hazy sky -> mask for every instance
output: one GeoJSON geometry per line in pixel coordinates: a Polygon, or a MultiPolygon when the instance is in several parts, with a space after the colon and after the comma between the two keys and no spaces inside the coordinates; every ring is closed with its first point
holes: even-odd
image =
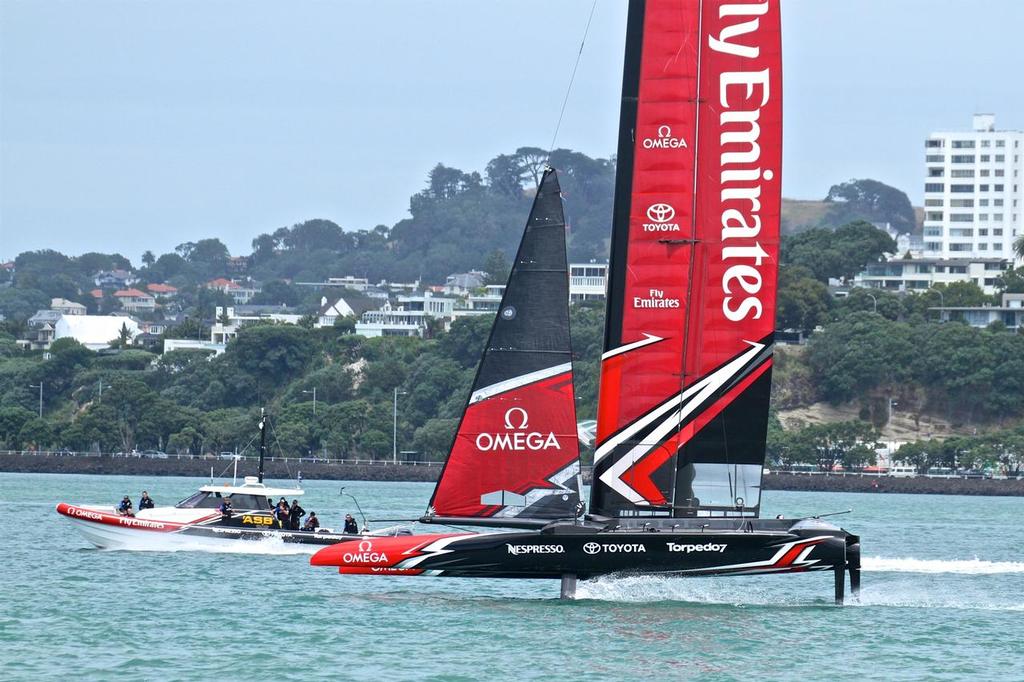
{"type": "MultiPolygon", "coordinates": [[[[407,217],[408,197],[422,188],[428,171],[438,162],[480,172],[491,157],[524,146],[548,146],[592,0],[340,0],[317,2],[182,0],[0,0],[0,260],[29,249],[52,248],[68,253],[120,251],[137,263],[143,249],[165,252],[182,242],[216,235],[236,254],[248,253],[253,236],[310,218],[329,218],[347,229],[367,228],[407,217]]],[[[999,128],[1024,128],[1023,57],[1019,49],[1024,3],[1017,0],[785,0],[783,7],[785,110],[784,195],[796,198],[823,198],[831,184],[853,177],[873,177],[903,189],[920,203],[923,139],[931,130],[967,128],[973,111],[995,111],[999,128]]],[[[599,0],[557,144],[599,157],[615,151],[626,0],[599,0]]]]}

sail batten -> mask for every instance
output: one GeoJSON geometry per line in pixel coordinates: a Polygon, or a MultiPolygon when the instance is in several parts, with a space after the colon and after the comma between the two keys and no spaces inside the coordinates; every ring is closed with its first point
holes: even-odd
{"type": "Polygon", "coordinates": [[[778,0],[632,0],[628,22],[605,343],[602,367],[591,511],[601,514],[664,513],[678,516],[715,513],[757,514],[767,424],[779,230],[781,143],[781,69],[778,0]]]}
{"type": "Polygon", "coordinates": [[[440,517],[508,519],[550,519],[576,516],[580,500],[579,461],[568,314],[568,282],[563,209],[557,174],[550,168],[544,173],[494,322],[456,436],[431,500],[429,514],[440,517]]]}

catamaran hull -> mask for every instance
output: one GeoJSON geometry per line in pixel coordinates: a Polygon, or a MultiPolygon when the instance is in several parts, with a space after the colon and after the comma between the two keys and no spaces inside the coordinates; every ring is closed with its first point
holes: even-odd
{"type": "Polygon", "coordinates": [[[586,579],[609,574],[655,574],[685,576],[739,575],[833,571],[837,574],[836,600],[842,601],[841,581],[847,570],[851,572],[851,588],[859,587],[859,539],[841,530],[793,533],[769,531],[691,532],[594,531],[568,525],[553,532],[536,531],[524,532],[427,535],[367,540],[358,544],[326,548],[312,557],[311,564],[337,566],[342,574],[377,574],[504,578],[586,579]]]}
{"type": "Polygon", "coordinates": [[[219,527],[213,524],[219,520],[219,513],[198,523],[180,523],[162,520],[123,516],[92,508],[62,503],[57,506],[57,512],[69,519],[72,525],[93,545],[101,549],[170,549],[200,546],[225,547],[243,541],[257,542],[262,541],[291,543],[318,546],[326,546],[359,539],[361,536],[324,532],[293,531],[269,529],[249,529],[234,527],[219,527]]]}

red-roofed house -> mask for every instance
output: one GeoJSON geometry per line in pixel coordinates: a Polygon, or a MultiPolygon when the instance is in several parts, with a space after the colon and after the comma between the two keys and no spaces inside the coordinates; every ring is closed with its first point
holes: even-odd
{"type": "Polygon", "coordinates": [[[177,294],[177,288],[171,285],[160,283],[151,283],[146,286],[147,291],[159,299],[167,299],[175,297],[177,294]]]}
{"type": "Polygon", "coordinates": [[[155,298],[148,294],[137,289],[131,288],[117,291],[112,295],[120,302],[122,310],[131,313],[152,313],[155,308],[155,298]]]}
{"type": "Polygon", "coordinates": [[[89,292],[91,296],[95,299],[99,300],[103,298],[103,291],[97,287],[89,292]]]}
{"type": "Polygon", "coordinates": [[[230,296],[235,304],[240,305],[247,305],[255,295],[261,292],[261,288],[255,286],[255,283],[249,286],[243,286],[236,282],[225,278],[217,278],[206,283],[204,287],[211,289],[222,291],[230,296]]]}

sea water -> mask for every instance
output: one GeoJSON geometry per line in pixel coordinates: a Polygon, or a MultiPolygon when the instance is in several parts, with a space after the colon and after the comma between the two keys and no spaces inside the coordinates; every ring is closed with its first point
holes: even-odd
{"type": "MultiPolygon", "coordinates": [[[[59,501],[114,504],[126,493],[135,501],[145,488],[161,506],[183,499],[205,481],[188,478],[0,474],[0,498],[4,506],[0,535],[5,570],[0,585],[0,679],[243,680],[552,680],[749,679],[1024,680],[1024,500],[1019,498],[772,492],[764,495],[763,514],[810,515],[851,508],[854,513],[832,519],[862,537],[864,570],[861,600],[841,608],[832,605],[832,572],[802,575],[712,578],[622,577],[581,583],[576,601],[559,601],[557,582],[379,576],[342,576],[330,569],[307,565],[312,549],[269,541],[216,549],[198,545],[165,552],[157,544],[142,551],[94,550],[53,507],[59,501]]],[[[339,527],[344,512],[359,513],[347,493],[354,494],[370,519],[414,518],[427,505],[430,484],[306,481],[302,507],[316,512],[325,526],[339,527]]]]}

